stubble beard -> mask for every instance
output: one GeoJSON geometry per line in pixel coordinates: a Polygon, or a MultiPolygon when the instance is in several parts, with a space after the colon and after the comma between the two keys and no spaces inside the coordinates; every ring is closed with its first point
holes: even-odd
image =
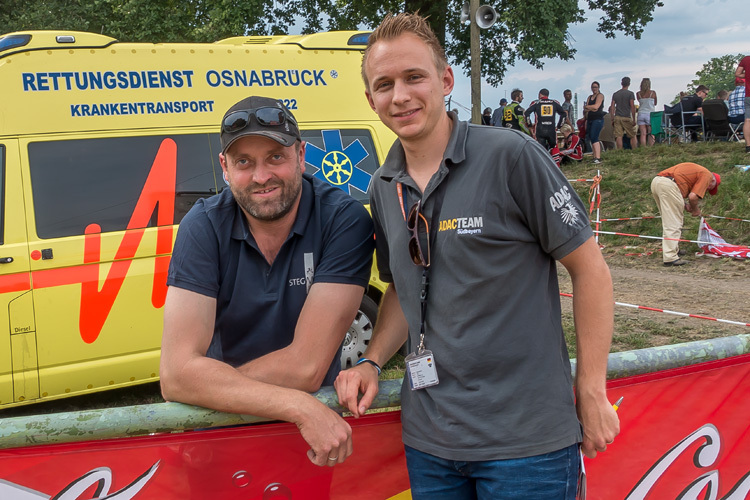
{"type": "Polygon", "coordinates": [[[296,174],[291,182],[285,182],[277,179],[270,181],[265,185],[253,184],[241,190],[229,185],[233,195],[238,204],[252,217],[261,221],[275,221],[281,219],[292,210],[301,191],[302,185],[302,175],[299,160],[297,163],[296,174]],[[253,200],[253,191],[260,189],[279,186],[281,192],[280,196],[274,200],[258,201],[253,200]]]}

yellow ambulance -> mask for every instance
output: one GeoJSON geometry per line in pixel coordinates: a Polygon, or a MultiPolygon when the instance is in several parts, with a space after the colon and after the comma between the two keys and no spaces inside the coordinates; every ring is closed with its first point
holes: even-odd
{"type": "MultiPolygon", "coordinates": [[[[162,44],[122,43],[103,35],[79,32],[28,31],[0,36],[0,337],[0,408],[157,380],[166,274],[178,223],[198,198],[214,195],[225,187],[218,161],[220,120],[226,108],[250,94],[280,98],[299,120],[307,147],[306,169],[367,204],[369,182],[395,138],[367,105],[360,75],[361,58],[368,33],[336,32],[297,36],[237,37],[210,44],[162,44]]],[[[345,343],[341,363],[352,364],[367,344],[384,286],[374,277],[345,343]]]]}

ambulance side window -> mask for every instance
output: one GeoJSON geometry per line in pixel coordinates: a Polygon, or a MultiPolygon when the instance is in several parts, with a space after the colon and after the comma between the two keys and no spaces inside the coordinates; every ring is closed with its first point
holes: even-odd
{"type": "Polygon", "coordinates": [[[0,144],[0,245],[4,244],[5,210],[5,146],[0,144]]]}
{"type": "Polygon", "coordinates": [[[188,135],[127,137],[38,142],[30,143],[28,149],[37,234],[42,239],[81,235],[90,224],[99,224],[102,232],[119,231],[126,229],[137,208],[147,213],[134,218],[133,228],[156,226],[159,218],[159,200],[174,200],[174,216],[164,224],[178,223],[198,198],[211,196],[217,192],[218,151],[214,151],[209,133],[188,135]],[[176,167],[176,180],[174,185],[161,179],[172,179],[176,167]],[[176,146],[176,166],[171,146],[172,140],[176,146]]]}
{"type": "Polygon", "coordinates": [[[323,180],[343,190],[362,203],[369,203],[369,188],[372,176],[379,166],[378,159],[370,131],[362,129],[301,130],[302,139],[308,143],[306,150],[306,171],[323,180]]]}

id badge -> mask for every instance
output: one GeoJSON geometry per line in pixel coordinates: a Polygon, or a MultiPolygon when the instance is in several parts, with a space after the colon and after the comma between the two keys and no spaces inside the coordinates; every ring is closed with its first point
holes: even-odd
{"type": "Polygon", "coordinates": [[[434,357],[432,351],[424,349],[419,351],[419,354],[413,353],[409,354],[405,359],[406,369],[411,390],[415,390],[437,385],[439,382],[434,357]]]}
{"type": "Polygon", "coordinates": [[[579,451],[580,458],[577,489],[576,500],[586,500],[586,488],[587,490],[586,481],[586,474],[584,462],[584,457],[583,452],[579,451]]]}

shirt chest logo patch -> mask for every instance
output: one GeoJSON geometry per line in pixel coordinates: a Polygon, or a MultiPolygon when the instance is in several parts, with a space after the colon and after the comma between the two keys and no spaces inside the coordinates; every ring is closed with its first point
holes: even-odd
{"type": "Polygon", "coordinates": [[[438,232],[449,231],[455,231],[456,234],[461,235],[474,235],[482,233],[483,225],[483,221],[482,216],[472,216],[468,217],[462,217],[440,220],[438,232]]]}
{"type": "Polygon", "coordinates": [[[549,198],[550,205],[554,213],[559,212],[562,221],[571,226],[576,225],[580,216],[578,208],[570,201],[572,197],[567,185],[556,192],[549,198]]]}

